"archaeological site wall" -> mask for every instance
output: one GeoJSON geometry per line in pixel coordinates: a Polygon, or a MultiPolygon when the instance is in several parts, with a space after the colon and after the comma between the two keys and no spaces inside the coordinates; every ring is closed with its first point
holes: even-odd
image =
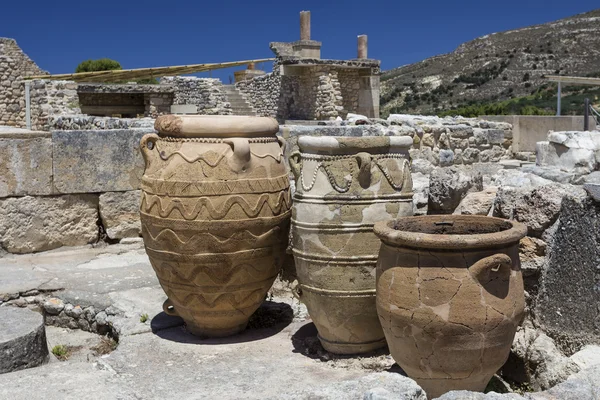
{"type": "Polygon", "coordinates": [[[31,75],[40,75],[48,73],[38,67],[19,47],[14,39],[0,37],[0,125],[5,125],[19,127],[26,127],[25,118],[26,114],[25,103],[25,86],[23,82],[23,77],[31,75]]]}
{"type": "Polygon", "coordinates": [[[273,72],[262,76],[238,82],[234,85],[250,102],[259,116],[268,116],[276,118],[281,122],[288,120],[331,120],[338,117],[345,118],[349,112],[354,113],[359,111],[360,69],[350,62],[331,60],[312,60],[304,64],[298,64],[296,59],[293,67],[285,67],[279,61],[275,66],[273,72]]]}
{"type": "Polygon", "coordinates": [[[223,85],[219,79],[188,77],[177,76],[175,77],[164,77],[160,79],[160,83],[171,85],[175,88],[173,103],[175,105],[193,105],[197,106],[197,114],[206,115],[232,115],[233,113],[222,88],[223,85]]]}

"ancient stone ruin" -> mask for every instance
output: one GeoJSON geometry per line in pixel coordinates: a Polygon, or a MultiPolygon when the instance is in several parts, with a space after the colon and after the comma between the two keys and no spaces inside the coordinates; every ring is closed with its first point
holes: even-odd
{"type": "MultiPolygon", "coordinates": [[[[0,398],[33,399],[41,388],[64,398],[117,398],[420,399],[600,399],[600,203],[600,131],[548,130],[534,146],[518,119],[419,116],[393,114],[382,120],[378,111],[379,61],[368,59],[366,35],[357,37],[357,59],[322,60],[319,42],[310,39],[310,14],[302,11],[300,41],[270,44],[276,56],[272,73],[250,68],[238,71],[235,84],[184,76],[162,77],[159,84],[88,84],[46,79],[30,82],[30,130],[24,108],[24,76],[44,73],[8,38],[0,42],[0,398]]],[[[554,117],[532,117],[547,127],[554,117]]]]}

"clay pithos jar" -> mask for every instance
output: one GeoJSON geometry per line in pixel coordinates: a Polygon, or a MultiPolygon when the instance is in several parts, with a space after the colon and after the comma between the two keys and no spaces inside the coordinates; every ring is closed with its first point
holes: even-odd
{"type": "Polygon", "coordinates": [[[395,221],[377,222],[373,231],[382,241],[377,268],[377,310],[392,356],[402,369],[424,389],[430,398],[435,398],[451,390],[483,391],[490,379],[502,366],[508,357],[515,333],[524,316],[524,293],[518,246],[519,242],[527,233],[526,226],[518,222],[483,216],[468,216],[446,215],[401,218],[395,221]]]}
{"type": "Polygon", "coordinates": [[[298,140],[299,151],[290,155],[290,165],[296,179],[292,220],[292,245],[299,284],[294,290],[305,304],[318,332],[321,343],[328,352],[339,354],[355,354],[367,352],[385,346],[385,339],[377,317],[375,301],[375,269],[380,242],[373,232],[374,222],[412,214],[412,186],[408,150],[412,143],[411,137],[315,137],[301,136],[298,140]]]}
{"type": "Polygon", "coordinates": [[[283,145],[274,134],[278,131],[278,123],[271,118],[231,116],[168,116],[157,117],[155,128],[159,133],[144,136],[140,143],[146,166],[141,185],[142,197],[140,210],[144,243],[151,263],[168,298],[162,308],[167,314],[181,316],[191,333],[204,337],[221,337],[236,334],[245,328],[250,317],[261,304],[279,271],[287,244],[291,202],[288,176],[283,156],[283,145]]]}

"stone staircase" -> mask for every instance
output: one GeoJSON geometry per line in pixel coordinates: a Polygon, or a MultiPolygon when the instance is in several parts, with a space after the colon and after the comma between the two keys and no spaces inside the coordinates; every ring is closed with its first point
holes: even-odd
{"type": "Polygon", "coordinates": [[[232,110],[234,115],[255,116],[257,115],[255,111],[242,95],[238,89],[232,84],[228,85],[222,85],[223,91],[227,100],[231,105],[232,110]]]}

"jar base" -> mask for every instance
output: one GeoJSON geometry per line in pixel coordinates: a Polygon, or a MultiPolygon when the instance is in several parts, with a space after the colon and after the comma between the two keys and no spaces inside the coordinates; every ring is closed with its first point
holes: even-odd
{"type": "Polygon", "coordinates": [[[477,376],[466,379],[429,379],[413,378],[417,383],[426,393],[429,399],[437,398],[450,391],[457,390],[465,390],[477,392],[483,392],[493,375],[486,375],[482,376],[477,376]]]}
{"type": "Polygon", "coordinates": [[[385,347],[387,344],[385,337],[382,338],[375,341],[359,343],[351,343],[337,342],[329,341],[325,339],[318,335],[318,339],[319,339],[324,349],[329,352],[335,354],[342,355],[346,355],[361,354],[366,353],[385,347]]]}
{"type": "Polygon", "coordinates": [[[202,327],[186,323],[186,330],[190,333],[201,338],[221,338],[235,335],[245,330],[249,321],[247,321],[242,324],[236,326],[224,328],[216,328],[202,327]]]}

